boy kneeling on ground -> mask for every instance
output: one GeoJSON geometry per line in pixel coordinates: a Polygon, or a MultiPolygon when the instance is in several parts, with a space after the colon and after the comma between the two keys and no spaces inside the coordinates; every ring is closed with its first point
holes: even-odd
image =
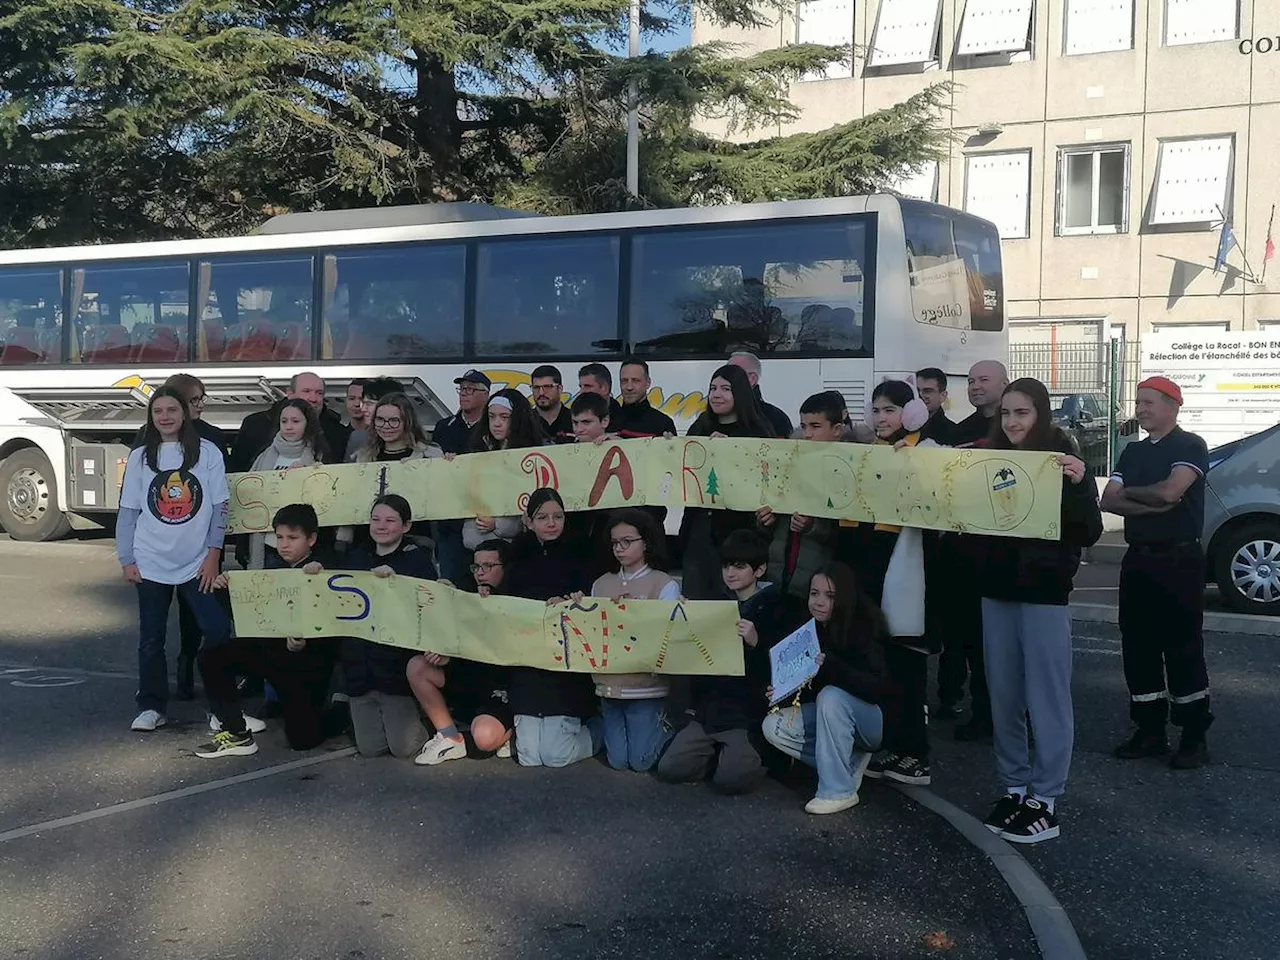
{"type": "Polygon", "coordinates": [[[668,782],[692,782],[710,778],[711,788],[724,793],[741,793],[750,790],[764,775],[760,752],[773,749],[764,743],[760,730],[767,708],[766,690],[770,681],[769,649],[796,626],[778,587],[762,580],[768,563],[768,544],[754,532],[741,529],[730,534],[720,547],[723,581],[739,602],[738,632],[744,643],[745,677],[694,677],[690,689],[690,721],[677,733],[657,765],[657,777],[668,782]]]}
{"type": "MultiPolygon", "coordinates": [[[[274,687],[282,702],[286,739],[293,750],[309,750],[346,729],[349,717],[345,704],[328,704],[329,688],[338,649],[337,637],[289,638],[264,638],[238,637],[222,645],[202,650],[198,661],[213,718],[209,724],[216,734],[211,741],[196,748],[195,755],[202,758],[252,755],[259,749],[252,735],[266,727],[255,719],[252,732],[241,707],[236,683],[239,676],[260,676],[274,687]]],[[[314,508],[307,504],[290,504],[278,510],[273,519],[278,560],[269,556],[264,566],[268,569],[292,568],[318,572],[323,566],[314,551],[320,525],[314,508]]],[[[219,575],[215,587],[226,588],[226,574],[219,575]]]]}

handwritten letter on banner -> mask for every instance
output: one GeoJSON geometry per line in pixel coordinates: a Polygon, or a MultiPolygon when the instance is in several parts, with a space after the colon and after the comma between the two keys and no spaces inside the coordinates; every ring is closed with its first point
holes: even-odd
{"type": "Polygon", "coordinates": [[[313,467],[274,473],[232,475],[229,527],[233,532],[266,531],[276,509],[291,502],[312,503],[323,526],[366,523],[372,500],[382,492],[397,493],[409,499],[416,519],[446,519],[519,514],[533,489],[552,486],[560,492],[569,511],[648,505],[688,506],[747,511],[769,504],[775,512],[968,532],[1058,540],[1062,472],[1053,454],[935,448],[894,450],[889,446],[778,440],[682,438],[552,446],[462,456],[451,462],[442,459],[313,467]]]}
{"type": "Polygon", "coordinates": [[[498,596],[482,598],[437,582],[404,577],[379,578],[367,573],[325,571],[312,577],[296,570],[231,572],[230,591],[237,632],[240,636],[285,637],[353,636],[390,645],[501,665],[598,673],[650,672],[683,675],[743,675],[743,645],[737,633],[738,607],[734,601],[617,601],[588,597],[579,602],[551,606],[535,601],[498,596]]]}

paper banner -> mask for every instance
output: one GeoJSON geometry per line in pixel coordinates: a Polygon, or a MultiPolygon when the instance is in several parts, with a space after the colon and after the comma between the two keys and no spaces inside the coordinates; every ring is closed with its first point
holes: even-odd
{"type": "Polygon", "coordinates": [[[607,509],[647,504],[752,511],[766,504],[779,513],[1053,540],[1058,539],[1062,473],[1053,453],[913,448],[805,441],[685,438],[628,440],[598,444],[569,444],[462,456],[451,462],[442,459],[326,466],[231,476],[230,531],[267,531],[275,510],[296,501],[313,504],[323,526],[367,523],[372,499],[384,492],[401,494],[412,504],[414,519],[444,519],[521,514],[532,491],[542,486],[558,489],[569,511],[607,509]]]}
{"type": "Polygon", "coordinates": [[[237,636],[286,637],[352,636],[394,646],[494,664],[576,672],[740,676],[744,673],[742,642],[737,634],[738,606],[734,601],[616,601],[594,598],[551,606],[535,601],[499,596],[483,598],[434,581],[327,570],[313,576],[294,570],[231,572],[228,576],[237,636]]]}

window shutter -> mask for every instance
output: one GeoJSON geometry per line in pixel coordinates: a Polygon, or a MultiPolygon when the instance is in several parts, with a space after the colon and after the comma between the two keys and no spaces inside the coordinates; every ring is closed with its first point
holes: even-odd
{"type": "Polygon", "coordinates": [[[1228,188],[1233,156],[1233,141],[1230,136],[1204,139],[1161,141],[1158,161],[1156,191],[1150,224],[1204,223],[1220,219],[1226,209],[1228,188]]]}
{"type": "Polygon", "coordinates": [[[900,64],[924,63],[935,60],[939,19],[939,0],[881,0],[879,13],[869,61],[870,67],[900,64]]]}
{"type": "Polygon", "coordinates": [[[966,158],[965,210],[995,223],[1003,239],[1027,238],[1028,234],[1030,174],[1030,150],[1006,153],[972,155],[966,158]]]}
{"type": "Polygon", "coordinates": [[[1133,0],[1068,0],[1067,7],[1066,54],[1071,55],[1126,50],[1133,47],[1133,0]]]}
{"type": "MultiPolygon", "coordinates": [[[[852,50],[854,11],[853,0],[803,0],[796,6],[797,26],[797,42],[825,45],[842,45],[852,50]]],[[[846,64],[832,63],[824,70],[813,71],[805,75],[804,80],[818,80],[852,77],[852,61],[846,64]]]]}
{"type": "Polygon", "coordinates": [[[961,27],[957,52],[961,55],[972,55],[1007,52],[1019,52],[1029,49],[1030,28],[1033,0],[967,0],[961,27]]]}
{"type": "Polygon", "coordinates": [[[902,196],[926,201],[935,202],[937,198],[938,166],[937,161],[930,161],[923,165],[918,171],[906,173],[892,180],[886,185],[888,189],[902,196]]]}
{"type": "Polygon", "coordinates": [[[1165,0],[1165,23],[1164,42],[1167,46],[1221,41],[1235,39],[1237,35],[1238,11],[1238,0],[1165,0]]]}

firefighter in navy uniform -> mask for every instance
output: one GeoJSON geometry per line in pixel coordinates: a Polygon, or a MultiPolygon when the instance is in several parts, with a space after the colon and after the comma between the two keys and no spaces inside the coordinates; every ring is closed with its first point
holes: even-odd
{"type": "Polygon", "coordinates": [[[1182,398],[1180,387],[1164,377],[1151,377],[1139,384],[1135,417],[1149,436],[1126,447],[1102,496],[1101,509],[1123,516],[1128,547],[1122,567],[1119,591],[1119,615],[1125,676],[1130,694],[1130,716],[1137,727],[1131,738],[1113,752],[1121,760],[1167,755],[1166,720],[1182,728],[1181,742],[1170,763],[1176,769],[1194,769],[1209,761],[1205,733],[1212,721],[1202,634],[1205,558],[1201,543],[1208,453],[1204,440],[1176,425],[1182,398]]]}

